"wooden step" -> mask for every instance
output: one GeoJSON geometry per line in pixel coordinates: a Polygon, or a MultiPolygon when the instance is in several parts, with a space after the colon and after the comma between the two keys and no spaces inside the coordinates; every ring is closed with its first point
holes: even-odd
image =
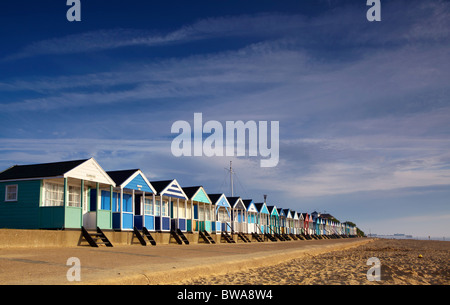
{"type": "Polygon", "coordinates": [[[153,246],[156,246],[156,242],[146,227],[143,227],[143,231],[142,229],[144,235],[149,241],[153,246]]]}
{"type": "Polygon", "coordinates": [[[205,243],[209,244],[211,243],[209,239],[204,233],[205,232],[199,231],[199,237],[201,237],[205,243]]]}
{"type": "Polygon", "coordinates": [[[178,228],[176,232],[183,242],[188,245],[189,243],[188,239],[186,237],[183,232],[179,229],[178,228]]]}
{"type": "Polygon", "coordinates": [[[171,237],[173,237],[177,243],[177,244],[181,244],[179,245],[183,244],[183,242],[179,236],[178,235],[176,231],[172,230],[170,232],[171,237]]]}
{"type": "Polygon", "coordinates": [[[96,232],[91,232],[87,231],[82,225],[81,229],[83,238],[88,242],[91,247],[97,247],[102,244],[108,247],[113,247],[112,243],[109,240],[100,228],[98,226],[96,232]],[[100,240],[102,241],[97,241],[100,240]]]}
{"type": "Polygon", "coordinates": [[[251,241],[243,234],[244,233],[239,232],[237,234],[239,238],[245,242],[246,243],[251,241]]]}
{"type": "Polygon", "coordinates": [[[276,242],[277,240],[276,238],[269,233],[266,233],[263,235],[273,242],[276,242]]]}
{"type": "Polygon", "coordinates": [[[135,227],[134,226],[133,231],[134,236],[136,236],[142,246],[146,246],[147,244],[142,235],[140,231],[135,227]]]}
{"type": "Polygon", "coordinates": [[[259,242],[264,242],[264,241],[260,236],[259,234],[253,232],[252,234],[253,235],[251,236],[259,242]]]}
{"type": "Polygon", "coordinates": [[[226,232],[222,232],[221,235],[222,238],[225,239],[226,242],[229,243],[235,243],[235,242],[230,235],[226,232]]]}
{"type": "Polygon", "coordinates": [[[215,244],[217,243],[215,241],[210,234],[205,230],[204,232],[203,230],[203,233],[208,239],[210,243],[215,244]]]}

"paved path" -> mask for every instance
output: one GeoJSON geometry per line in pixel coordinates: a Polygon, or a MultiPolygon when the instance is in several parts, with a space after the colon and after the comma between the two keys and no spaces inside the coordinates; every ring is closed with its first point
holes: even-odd
{"type": "Polygon", "coordinates": [[[353,247],[371,241],[368,239],[334,239],[330,240],[321,240],[253,243],[222,244],[206,245],[208,244],[142,246],[138,245],[94,248],[88,247],[58,248],[0,249],[0,284],[38,285],[105,284],[178,284],[180,280],[197,276],[222,273],[278,263],[307,254],[316,254],[338,249],[353,247]],[[81,282],[69,282],[66,275],[73,265],[67,265],[67,260],[72,257],[77,257],[80,262],[81,282]]]}

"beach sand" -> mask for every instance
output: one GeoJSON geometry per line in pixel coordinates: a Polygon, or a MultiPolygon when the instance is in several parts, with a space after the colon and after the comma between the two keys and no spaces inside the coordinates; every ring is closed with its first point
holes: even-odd
{"type": "Polygon", "coordinates": [[[377,239],[369,243],[353,248],[328,252],[316,255],[306,254],[286,262],[266,267],[250,268],[244,271],[224,274],[215,276],[213,275],[184,281],[178,284],[198,285],[342,285],[450,285],[450,242],[442,241],[377,239]],[[367,265],[367,259],[377,257],[381,263],[381,281],[368,281],[367,272],[372,266],[367,265]]]}

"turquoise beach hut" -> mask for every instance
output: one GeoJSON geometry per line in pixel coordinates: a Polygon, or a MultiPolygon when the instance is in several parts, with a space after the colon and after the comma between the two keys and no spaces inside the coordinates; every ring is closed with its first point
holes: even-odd
{"type": "Polygon", "coordinates": [[[276,206],[267,206],[268,210],[270,214],[269,223],[269,227],[270,229],[268,233],[273,234],[278,233],[279,235],[280,231],[279,218],[279,214],[277,209],[276,206]]]}
{"type": "Polygon", "coordinates": [[[202,186],[196,186],[192,187],[184,187],[182,188],[184,192],[188,198],[187,213],[187,232],[194,232],[203,231],[212,232],[213,209],[211,200],[202,186]]]}

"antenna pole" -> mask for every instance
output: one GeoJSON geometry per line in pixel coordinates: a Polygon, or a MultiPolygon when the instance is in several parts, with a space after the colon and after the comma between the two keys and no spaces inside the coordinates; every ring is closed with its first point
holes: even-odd
{"type": "Polygon", "coordinates": [[[231,193],[231,197],[234,197],[233,190],[233,176],[232,165],[232,161],[230,161],[230,179],[231,193]]]}

